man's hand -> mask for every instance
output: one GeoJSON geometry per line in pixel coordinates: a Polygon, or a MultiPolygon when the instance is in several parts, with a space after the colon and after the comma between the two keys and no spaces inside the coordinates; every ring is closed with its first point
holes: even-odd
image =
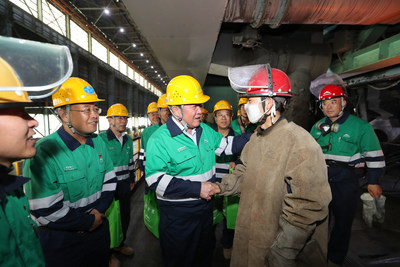
{"type": "Polygon", "coordinates": [[[371,196],[375,198],[379,199],[382,193],[382,189],[380,185],[376,184],[372,184],[368,185],[368,191],[371,196]]]}
{"type": "Polygon", "coordinates": [[[211,200],[211,197],[217,193],[221,192],[219,186],[210,182],[202,182],[201,184],[201,188],[200,197],[207,200],[211,200]]]}
{"type": "Polygon", "coordinates": [[[135,183],[130,183],[130,191],[132,191],[134,189],[135,183]]]}
{"type": "Polygon", "coordinates": [[[234,170],[236,166],[235,162],[230,162],[229,166],[229,170],[230,169],[234,170]]]}
{"type": "Polygon", "coordinates": [[[102,223],[103,219],[106,217],[105,214],[100,213],[98,210],[94,209],[89,213],[95,215],[95,219],[93,224],[90,228],[89,231],[92,231],[99,227],[102,223]]]}

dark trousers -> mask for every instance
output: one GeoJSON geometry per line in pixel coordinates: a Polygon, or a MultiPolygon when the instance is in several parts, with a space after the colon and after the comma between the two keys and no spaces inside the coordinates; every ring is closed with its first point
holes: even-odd
{"type": "Polygon", "coordinates": [[[120,208],[121,220],[123,236],[123,239],[120,246],[123,246],[126,238],[126,235],[130,220],[130,197],[131,199],[130,183],[126,180],[122,181],[119,181],[117,186],[117,190],[115,196],[116,199],[120,201],[120,208]]]}
{"type": "Polygon", "coordinates": [[[164,266],[169,267],[175,266],[178,267],[189,267],[194,266],[203,267],[209,267],[212,263],[213,252],[215,247],[215,240],[213,224],[213,201],[204,204],[200,207],[164,206],[160,207],[159,237],[163,255],[164,266]]]}
{"type": "Polygon", "coordinates": [[[108,267],[109,263],[109,257],[110,237],[108,220],[104,218],[102,225],[91,232],[85,232],[81,233],[69,231],[61,231],[47,228],[39,231],[40,240],[42,245],[46,263],[46,267],[108,267]]]}
{"type": "Polygon", "coordinates": [[[343,264],[345,258],[349,247],[352,224],[356,211],[359,194],[359,186],[357,178],[351,177],[353,178],[343,180],[339,182],[330,182],[332,196],[332,200],[329,206],[331,220],[330,223],[334,222],[333,225],[328,245],[328,259],[334,263],[339,264],[343,264]]]}
{"type": "Polygon", "coordinates": [[[222,246],[224,249],[228,249],[232,248],[233,244],[234,234],[234,229],[228,229],[227,227],[227,223],[225,218],[223,221],[223,229],[221,242],[222,246]]]}

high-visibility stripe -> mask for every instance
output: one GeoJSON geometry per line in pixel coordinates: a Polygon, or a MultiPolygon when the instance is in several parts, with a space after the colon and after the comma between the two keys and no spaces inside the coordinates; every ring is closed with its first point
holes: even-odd
{"type": "Polygon", "coordinates": [[[215,155],[219,156],[224,152],[228,145],[228,140],[226,138],[222,138],[219,146],[215,151],[215,155]]]}
{"type": "Polygon", "coordinates": [[[368,168],[384,168],[385,166],[385,161],[381,161],[375,162],[367,161],[366,164],[368,168]]]}
{"type": "Polygon", "coordinates": [[[41,216],[37,218],[33,215],[32,214],[32,218],[36,221],[37,225],[44,226],[50,223],[50,222],[54,222],[63,217],[66,216],[70,209],[67,206],[63,205],[63,208],[59,210],[58,210],[51,214],[47,216],[41,216]]]}
{"type": "Polygon", "coordinates": [[[103,184],[102,191],[103,192],[110,191],[114,191],[116,187],[116,183],[112,183],[108,184],[103,184]]]}
{"type": "Polygon", "coordinates": [[[47,197],[34,199],[29,199],[29,205],[31,210],[36,210],[44,208],[48,208],[48,207],[53,205],[60,201],[64,198],[64,195],[63,191],[59,191],[59,192],[53,195],[47,197]]]}
{"type": "Polygon", "coordinates": [[[103,181],[104,183],[116,177],[115,171],[114,170],[110,170],[112,171],[107,172],[104,177],[103,181]]]}

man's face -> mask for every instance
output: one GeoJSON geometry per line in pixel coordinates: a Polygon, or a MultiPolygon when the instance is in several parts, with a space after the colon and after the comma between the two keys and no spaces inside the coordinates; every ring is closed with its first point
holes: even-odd
{"type": "Polygon", "coordinates": [[[203,124],[206,120],[208,114],[204,113],[202,113],[201,118],[201,122],[203,122],[203,124]]]}
{"type": "Polygon", "coordinates": [[[241,116],[245,118],[247,118],[247,113],[244,107],[244,105],[243,103],[240,107],[241,116]]]}
{"type": "Polygon", "coordinates": [[[229,128],[231,124],[232,120],[232,111],[228,110],[219,110],[215,112],[215,118],[218,129],[222,129],[223,130],[229,128]]]}
{"type": "Polygon", "coordinates": [[[31,138],[34,134],[34,128],[38,126],[38,122],[27,113],[24,108],[8,108],[4,109],[0,109],[0,163],[5,166],[9,167],[13,161],[32,157],[36,154],[36,150],[34,146],[36,142],[31,138]]]}
{"type": "Polygon", "coordinates": [[[150,120],[152,125],[157,124],[160,122],[160,118],[159,117],[158,112],[150,112],[152,113],[148,113],[149,120],[150,120]]]}
{"type": "Polygon", "coordinates": [[[70,112],[70,118],[72,126],[78,131],[84,134],[91,134],[97,130],[97,126],[99,119],[99,109],[96,103],[86,103],[82,104],[75,104],[71,105],[70,112]]]}
{"type": "Polygon", "coordinates": [[[168,119],[171,114],[169,109],[167,108],[161,108],[159,109],[160,111],[161,123],[163,124],[167,122],[168,119]]]}
{"type": "Polygon", "coordinates": [[[115,117],[110,117],[109,116],[108,121],[111,127],[113,127],[119,132],[123,132],[126,130],[127,120],[129,118],[122,116],[113,116],[115,117]]]}
{"type": "MultiPolygon", "coordinates": [[[[202,105],[200,104],[186,104],[188,105],[183,105],[183,120],[188,124],[189,128],[195,128],[199,126],[200,124],[201,117],[202,105]]],[[[181,115],[181,111],[180,106],[175,106],[173,107],[174,111],[174,115],[175,113],[179,118],[181,115]]]]}
{"type": "MultiPolygon", "coordinates": [[[[343,106],[342,105],[342,98],[338,97],[340,98],[336,98],[324,100],[322,102],[322,108],[325,114],[331,121],[335,121],[338,117],[338,115],[341,111],[343,106]]],[[[346,105],[346,100],[345,101],[344,99],[343,104],[346,105]]]]}

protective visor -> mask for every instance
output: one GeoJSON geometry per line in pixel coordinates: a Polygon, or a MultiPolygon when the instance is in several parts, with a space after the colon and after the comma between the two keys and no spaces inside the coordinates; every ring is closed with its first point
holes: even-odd
{"type": "MultiPolygon", "coordinates": [[[[245,94],[249,86],[249,82],[251,78],[258,70],[262,69],[266,69],[270,68],[268,64],[261,64],[257,65],[253,65],[238,67],[228,68],[228,78],[230,82],[231,87],[238,93],[241,94],[245,94]]],[[[266,88],[265,84],[264,86],[250,86],[253,88],[266,88]]]]}
{"type": "Polygon", "coordinates": [[[0,86],[0,91],[27,91],[29,95],[29,99],[39,99],[47,97],[55,93],[58,89],[72,74],[73,66],[72,58],[68,47],[14,38],[0,36],[0,57],[6,61],[13,69],[22,86],[0,86]]]}

